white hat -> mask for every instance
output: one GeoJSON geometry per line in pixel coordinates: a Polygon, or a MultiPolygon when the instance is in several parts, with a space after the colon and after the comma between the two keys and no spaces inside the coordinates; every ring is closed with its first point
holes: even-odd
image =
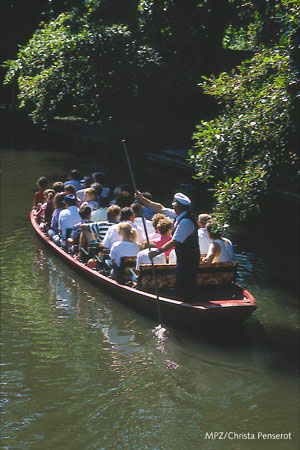
{"type": "Polygon", "coordinates": [[[191,204],[191,200],[185,195],[181,193],[176,193],[174,196],[174,202],[177,202],[184,205],[189,205],[191,204]]]}

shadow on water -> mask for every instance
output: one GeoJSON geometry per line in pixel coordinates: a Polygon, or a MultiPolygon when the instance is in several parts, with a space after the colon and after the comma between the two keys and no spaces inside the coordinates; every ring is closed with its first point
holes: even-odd
{"type": "MultiPolygon", "coordinates": [[[[116,349],[122,344],[119,337],[120,331],[125,326],[130,336],[126,338],[135,342],[135,351],[150,340],[156,340],[153,331],[158,324],[155,319],[145,317],[102,292],[75,273],[54,257],[50,256],[49,252],[35,248],[35,262],[46,284],[50,284],[51,288],[49,299],[52,308],[58,315],[58,319],[75,318],[84,322],[88,326],[100,329],[109,343],[116,349]],[[136,327],[137,323],[143,323],[142,327],[136,327]]],[[[299,371],[299,331],[288,324],[268,323],[264,325],[254,314],[245,323],[233,326],[232,324],[226,327],[219,324],[213,327],[204,323],[199,324],[198,330],[188,330],[172,328],[167,325],[167,342],[163,342],[167,349],[170,340],[180,343],[185,342],[184,348],[211,348],[212,352],[221,352],[240,355],[242,360],[255,354],[262,358],[267,370],[289,375],[296,376],[299,371]]],[[[38,247],[40,242],[34,238],[38,247]]]]}
{"type": "Polygon", "coordinates": [[[276,372],[294,376],[298,376],[299,372],[299,330],[287,325],[277,324],[273,324],[265,326],[254,315],[249,318],[242,324],[233,324],[226,326],[220,324],[214,327],[209,325],[201,324],[199,329],[192,331],[176,330],[172,329],[171,333],[178,342],[184,339],[190,342],[191,346],[201,346],[205,345],[211,347],[215,350],[223,352],[227,352],[240,354],[244,358],[251,355],[253,352],[261,355],[267,364],[267,369],[276,372]]]}

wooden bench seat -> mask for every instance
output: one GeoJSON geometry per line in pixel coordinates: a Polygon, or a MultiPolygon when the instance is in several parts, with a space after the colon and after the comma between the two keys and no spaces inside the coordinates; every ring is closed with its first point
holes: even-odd
{"type": "MultiPolygon", "coordinates": [[[[221,285],[228,284],[236,280],[238,262],[232,263],[223,263],[201,264],[199,265],[196,279],[196,286],[221,285]]],[[[175,287],[175,265],[171,264],[155,264],[155,270],[157,285],[159,289],[175,287]]],[[[146,264],[140,266],[140,270],[138,280],[138,288],[141,290],[153,290],[155,287],[153,277],[152,265],[146,264]]]]}

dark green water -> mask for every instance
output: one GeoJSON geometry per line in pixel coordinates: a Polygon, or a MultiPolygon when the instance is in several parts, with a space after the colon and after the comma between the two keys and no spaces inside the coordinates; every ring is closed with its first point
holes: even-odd
{"type": "MultiPolygon", "coordinates": [[[[298,422],[299,418],[298,363],[298,329],[299,311],[291,260],[288,252],[274,253],[271,246],[258,246],[256,236],[237,231],[233,236],[241,267],[240,282],[252,292],[258,300],[259,308],[241,331],[228,335],[203,336],[196,339],[174,330],[169,330],[164,353],[157,349],[157,342],[152,333],[157,323],[144,317],[121,304],[78,276],[52,255],[35,236],[30,226],[29,217],[35,180],[45,174],[54,182],[72,168],[83,164],[86,170],[95,168],[95,156],[84,152],[67,155],[50,149],[42,153],[26,144],[26,148],[3,148],[1,155],[1,205],[2,271],[1,275],[2,387],[2,418],[1,449],[82,450],[176,450],[299,449],[298,422]],[[234,432],[245,437],[212,439],[205,437],[206,432],[234,432]],[[291,433],[291,439],[271,440],[258,438],[258,433],[291,433]],[[167,370],[166,358],[180,365],[176,370],[167,370]],[[255,435],[255,440],[245,439],[248,433],[255,435]]],[[[165,197],[173,190],[172,179],[159,180],[144,169],[138,177],[165,197]]],[[[116,163],[119,172],[126,171],[125,167],[116,163]]],[[[289,240],[282,229],[281,239],[289,240]]]]}

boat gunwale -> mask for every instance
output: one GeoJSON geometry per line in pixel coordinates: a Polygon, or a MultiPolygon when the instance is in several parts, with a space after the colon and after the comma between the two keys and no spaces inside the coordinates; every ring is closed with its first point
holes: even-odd
{"type": "MultiPolygon", "coordinates": [[[[34,215],[34,210],[31,210],[30,217],[31,223],[35,231],[45,244],[50,247],[72,266],[78,269],[82,276],[87,274],[121,295],[125,293],[134,297],[153,302],[157,302],[157,298],[156,295],[128,286],[120,284],[116,281],[106,276],[95,270],[88,267],[80,261],[75,260],[73,256],[64,251],[61,247],[57,246],[39,227],[34,215]]],[[[237,283],[233,282],[235,286],[242,290],[242,293],[246,300],[241,299],[237,300],[232,299],[220,300],[214,300],[208,301],[201,305],[183,302],[178,300],[160,296],[158,298],[159,304],[168,304],[178,308],[193,310],[197,311],[201,310],[207,312],[211,310],[221,309],[225,307],[239,308],[250,308],[254,311],[257,307],[256,301],[252,294],[237,283]],[[235,305],[231,303],[235,301],[235,305]]]]}

